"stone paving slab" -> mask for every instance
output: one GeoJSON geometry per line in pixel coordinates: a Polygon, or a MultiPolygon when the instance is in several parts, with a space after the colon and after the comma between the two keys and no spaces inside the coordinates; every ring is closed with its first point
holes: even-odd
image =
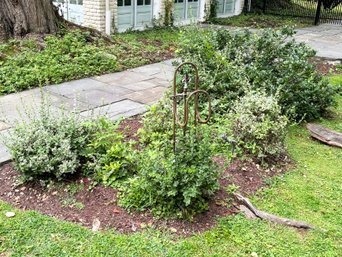
{"type": "Polygon", "coordinates": [[[72,93],[77,93],[88,90],[95,89],[105,88],[106,84],[91,78],[86,78],[84,79],[76,80],[56,85],[52,85],[50,86],[44,87],[44,90],[57,94],[64,96],[74,94],[72,93]]]}
{"type": "Polygon", "coordinates": [[[133,112],[136,114],[140,113],[136,111],[138,111],[142,112],[146,111],[146,109],[144,105],[133,101],[131,100],[124,100],[118,102],[103,106],[88,111],[82,112],[81,113],[82,116],[88,118],[94,118],[103,116],[111,119],[115,120],[116,117],[124,116],[125,118],[127,115],[127,113],[133,113],[133,112]]]}
{"type": "Polygon", "coordinates": [[[130,100],[144,104],[151,105],[157,102],[163,95],[166,89],[165,87],[153,87],[155,88],[151,88],[135,92],[126,96],[130,100]]]}
{"type": "Polygon", "coordinates": [[[140,73],[129,71],[122,71],[124,72],[115,73],[99,76],[93,77],[93,79],[110,85],[120,85],[120,86],[138,82],[150,79],[150,77],[140,73]]]}
{"type": "Polygon", "coordinates": [[[156,87],[156,84],[149,80],[144,80],[146,81],[135,82],[130,84],[122,85],[120,86],[130,90],[132,91],[129,93],[132,93],[136,91],[139,91],[148,89],[156,87]]]}

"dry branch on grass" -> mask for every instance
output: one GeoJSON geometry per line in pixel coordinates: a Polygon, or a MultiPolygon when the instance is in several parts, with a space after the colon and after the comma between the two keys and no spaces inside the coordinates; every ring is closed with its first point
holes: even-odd
{"type": "Polygon", "coordinates": [[[315,228],[311,225],[301,221],[292,220],[285,218],[280,217],[275,215],[264,212],[259,210],[255,207],[253,205],[248,199],[239,194],[235,193],[234,192],[234,196],[244,207],[242,208],[244,212],[248,218],[258,218],[272,222],[288,226],[304,229],[313,229],[315,228]]]}
{"type": "Polygon", "coordinates": [[[312,137],[324,143],[329,145],[338,147],[342,148],[342,133],[337,132],[326,128],[322,126],[315,124],[309,123],[308,125],[307,123],[307,128],[309,131],[312,137]]]}

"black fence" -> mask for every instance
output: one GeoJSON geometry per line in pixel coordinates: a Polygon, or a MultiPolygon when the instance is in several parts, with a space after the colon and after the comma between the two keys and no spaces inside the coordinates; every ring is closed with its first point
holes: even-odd
{"type": "Polygon", "coordinates": [[[245,0],[245,12],[253,12],[285,16],[300,17],[309,19],[313,19],[312,20],[314,24],[323,23],[327,23],[342,24],[342,0],[245,0]]]}

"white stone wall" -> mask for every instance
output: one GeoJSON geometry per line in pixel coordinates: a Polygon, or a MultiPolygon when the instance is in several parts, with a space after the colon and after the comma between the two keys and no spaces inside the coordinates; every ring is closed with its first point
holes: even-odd
{"type": "Polygon", "coordinates": [[[84,0],[83,3],[84,16],[83,25],[89,27],[94,28],[103,32],[105,31],[105,0],[84,0]]]}

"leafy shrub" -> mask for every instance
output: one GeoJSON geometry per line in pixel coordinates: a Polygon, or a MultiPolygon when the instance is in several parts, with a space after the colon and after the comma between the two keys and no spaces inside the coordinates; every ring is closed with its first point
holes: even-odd
{"type": "Polygon", "coordinates": [[[190,28],[182,33],[177,54],[185,61],[191,61],[198,65],[201,79],[201,88],[207,90],[213,98],[213,110],[217,113],[225,113],[231,109],[231,103],[251,89],[262,89],[269,95],[277,96],[282,113],[295,120],[319,118],[328,107],[335,104],[334,96],[338,89],[333,87],[316,72],[314,66],[308,63],[308,59],[314,56],[315,52],[304,44],[289,39],[294,33],[292,29],[272,30],[264,30],[256,34],[248,31],[207,30],[196,28],[190,28]]]}
{"type": "Polygon", "coordinates": [[[32,41],[23,41],[19,53],[15,54],[7,54],[10,50],[19,48],[15,42],[10,42],[10,47],[5,45],[0,48],[0,93],[9,93],[23,90],[40,85],[55,83],[60,83],[64,81],[102,73],[115,70],[117,63],[116,57],[105,52],[103,43],[99,40],[91,45],[88,41],[89,33],[76,30],[68,33],[62,36],[47,36],[44,40],[45,45],[43,49],[32,41]],[[2,54],[6,57],[1,58],[2,54]]]}
{"type": "Polygon", "coordinates": [[[112,185],[119,180],[121,180],[133,175],[136,169],[135,160],[135,151],[132,146],[132,144],[128,142],[124,142],[124,137],[121,133],[117,132],[118,124],[102,118],[88,124],[92,131],[95,131],[91,138],[90,142],[87,146],[83,153],[87,159],[87,163],[83,167],[91,173],[95,172],[102,183],[106,185],[112,185]]]}
{"type": "Polygon", "coordinates": [[[281,114],[281,110],[275,98],[258,92],[248,92],[245,96],[240,98],[235,104],[233,109],[235,114],[232,123],[232,128],[233,134],[239,145],[246,153],[251,154],[262,160],[266,158],[277,158],[285,152],[285,145],[284,143],[286,134],[287,118],[281,114]]]}
{"type": "Polygon", "coordinates": [[[144,114],[143,119],[143,128],[139,129],[138,133],[140,138],[140,141],[145,144],[158,141],[164,141],[171,140],[172,136],[172,102],[170,99],[168,93],[156,104],[151,106],[148,111],[144,114]]]}
{"type": "Polygon", "coordinates": [[[69,115],[63,112],[57,114],[51,111],[48,105],[43,104],[39,113],[39,117],[35,116],[31,116],[29,123],[18,123],[7,139],[7,145],[11,153],[16,169],[23,174],[26,179],[31,179],[37,177],[55,177],[60,179],[68,175],[76,173],[82,165],[82,153],[83,149],[89,142],[91,132],[82,122],[80,116],[76,113],[69,115]]]}
{"type": "Polygon", "coordinates": [[[190,133],[185,136],[177,135],[181,143],[177,144],[177,154],[174,156],[170,142],[167,147],[150,147],[140,153],[138,161],[138,174],[134,177],[128,180],[127,184],[122,189],[123,191],[120,196],[120,204],[125,207],[130,209],[132,208],[140,210],[151,209],[155,215],[160,216],[190,218],[195,214],[207,209],[208,205],[207,203],[208,199],[218,188],[218,179],[219,173],[212,159],[211,142],[210,132],[202,125],[195,134],[195,129],[191,129],[190,133]]]}

